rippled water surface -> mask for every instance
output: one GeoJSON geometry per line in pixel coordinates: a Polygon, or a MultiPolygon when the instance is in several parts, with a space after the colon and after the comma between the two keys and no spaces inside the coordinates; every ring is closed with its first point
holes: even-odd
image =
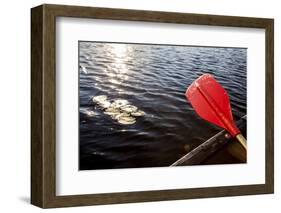
{"type": "Polygon", "coordinates": [[[85,42],[79,42],[80,88],[80,140],[79,144],[80,150],[80,169],[102,169],[168,166],[188,152],[215,134],[221,129],[201,119],[194,111],[184,96],[186,88],[203,73],[213,74],[229,93],[233,110],[233,115],[236,120],[246,113],[246,68],[247,48],[226,48],[181,46],[132,44],[85,42]],[[137,118],[135,123],[130,125],[121,124],[104,113],[104,110],[92,102],[92,97],[105,94],[109,100],[125,99],[146,113],[144,116],[137,118]]]}

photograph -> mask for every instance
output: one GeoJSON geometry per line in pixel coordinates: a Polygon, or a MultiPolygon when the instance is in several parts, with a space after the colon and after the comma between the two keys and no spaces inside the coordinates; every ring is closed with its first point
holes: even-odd
{"type": "Polygon", "coordinates": [[[247,163],[247,147],[246,143],[247,131],[247,47],[196,46],[188,45],[137,43],[129,43],[98,41],[78,41],[78,60],[79,90],[79,136],[78,140],[79,152],[79,170],[89,170],[186,166],[202,166],[247,163]]]}
{"type": "Polygon", "coordinates": [[[232,13],[223,15],[217,12],[215,6],[204,14],[195,9],[192,13],[183,10],[157,9],[141,7],[114,7],[71,5],[43,4],[31,8],[30,31],[31,38],[30,71],[31,116],[30,135],[31,142],[30,153],[30,203],[41,208],[52,208],[177,200],[268,194],[274,194],[274,37],[275,19],[270,15],[232,13]]]}

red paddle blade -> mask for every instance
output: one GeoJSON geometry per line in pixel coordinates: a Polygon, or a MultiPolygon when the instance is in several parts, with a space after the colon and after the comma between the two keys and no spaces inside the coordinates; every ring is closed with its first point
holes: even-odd
{"type": "Polygon", "coordinates": [[[233,119],[229,97],[225,89],[216,81],[212,75],[208,74],[203,74],[190,85],[187,89],[186,94],[185,92],[186,97],[190,102],[193,107],[198,114],[200,116],[204,119],[216,125],[225,129],[234,137],[241,131],[237,128],[233,119]]]}

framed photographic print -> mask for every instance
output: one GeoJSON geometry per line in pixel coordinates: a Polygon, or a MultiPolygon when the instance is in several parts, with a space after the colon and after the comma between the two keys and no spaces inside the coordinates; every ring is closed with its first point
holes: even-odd
{"type": "Polygon", "coordinates": [[[42,208],[152,201],[274,193],[274,155],[273,151],[274,131],[274,19],[225,16],[102,8],[55,5],[45,4],[31,9],[31,69],[32,95],[31,188],[31,203],[42,208]]]}

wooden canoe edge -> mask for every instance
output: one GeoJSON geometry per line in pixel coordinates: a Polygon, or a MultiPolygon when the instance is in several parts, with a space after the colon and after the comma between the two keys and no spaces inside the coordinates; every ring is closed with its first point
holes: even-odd
{"type": "MultiPolygon", "coordinates": [[[[226,137],[229,135],[226,130],[223,130],[218,133],[204,142],[200,145],[182,157],[171,165],[172,166],[194,165],[195,165],[199,164],[212,155],[217,151],[227,144],[231,139],[231,137],[226,137]]],[[[237,123],[238,128],[245,128],[247,116],[246,115],[242,117],[241,118],[237,123]]]]}

